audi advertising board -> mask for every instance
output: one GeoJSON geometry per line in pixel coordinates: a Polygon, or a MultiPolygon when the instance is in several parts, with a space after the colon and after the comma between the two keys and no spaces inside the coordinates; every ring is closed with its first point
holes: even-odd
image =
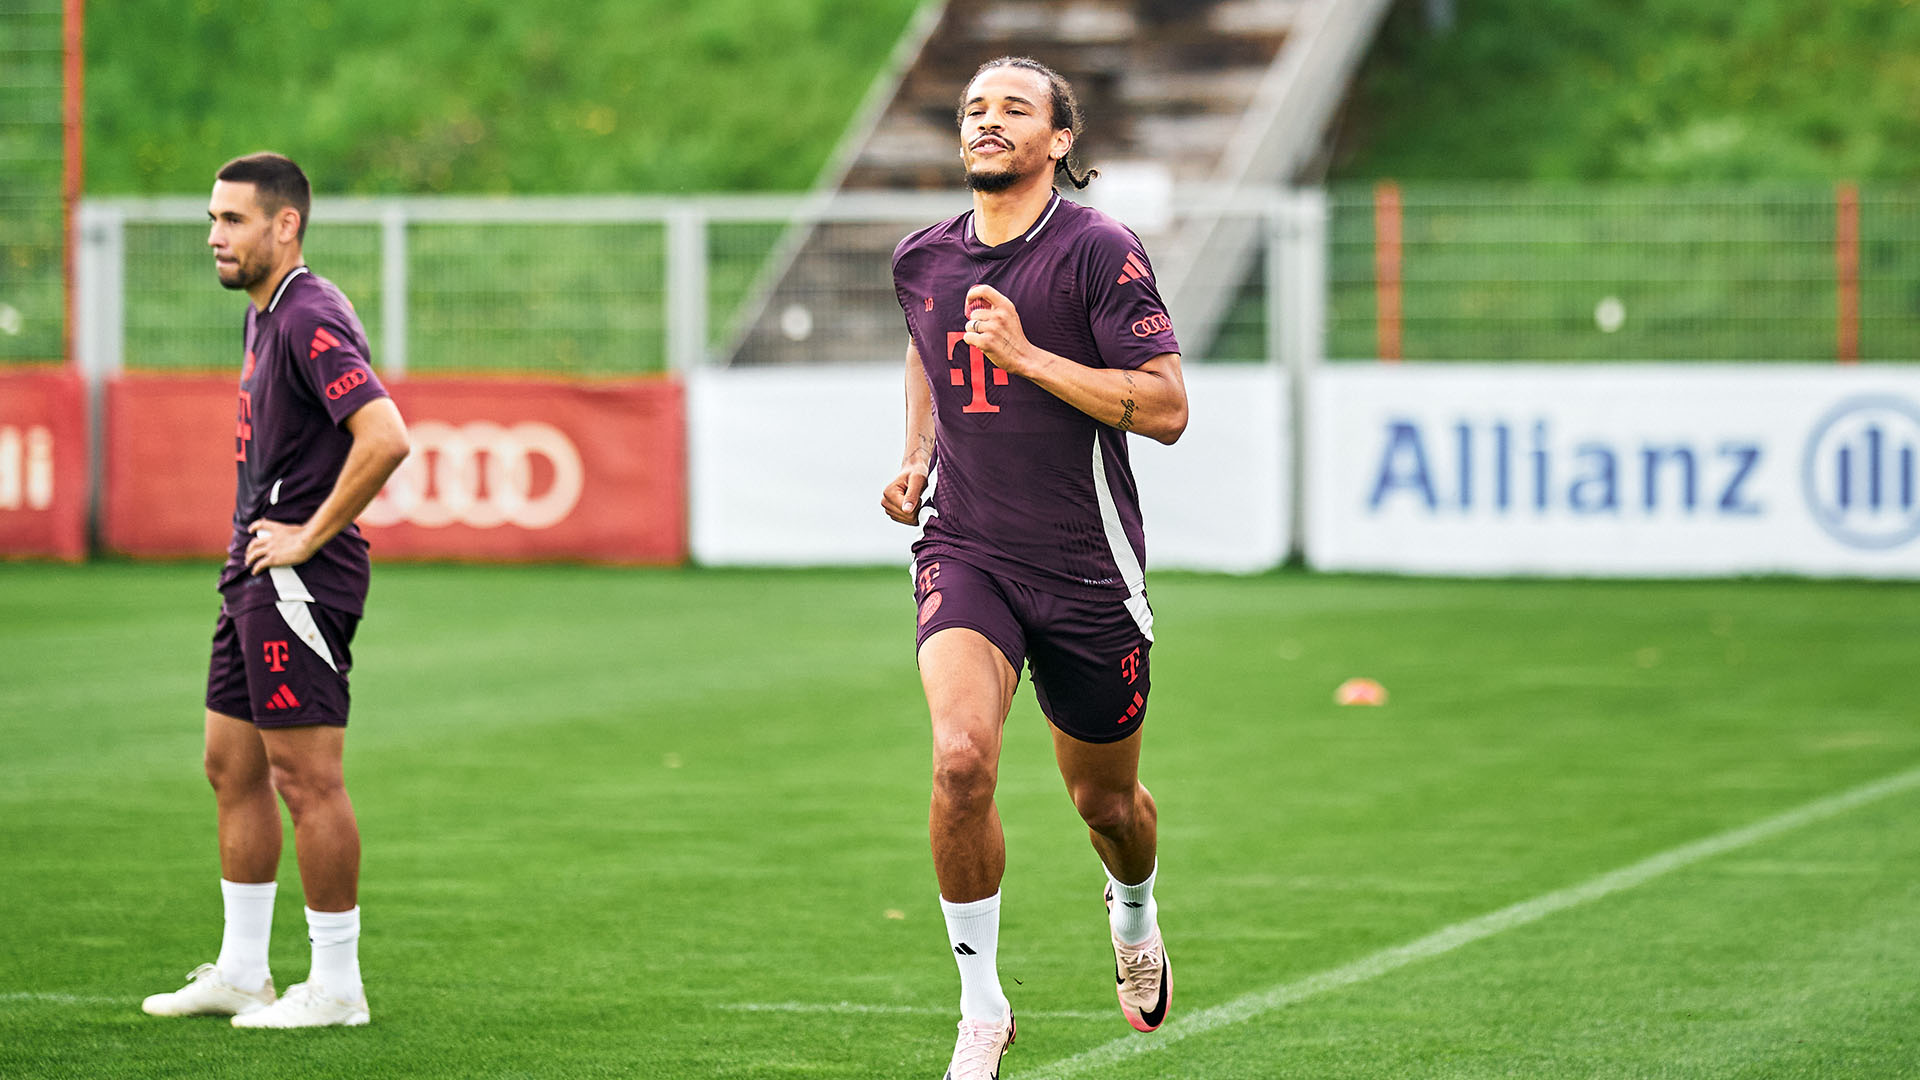
{"type": "Polygon", "coordinates": [[[0,373],[0,556],[47,556],[75,560],[85,557],[88,471],[85,413],[85,385],[79,375],[65,371],[0,373]]]}
{"type": "MultiPolygon", "coordinates": [[[[684,391],[668,380],[565,383],[486,379],[413,379],[389,385],[408,423],[414,451],[359,520],[378,558],[401,557],[506,560],[581,559],[618,562],[676,563],[686,559],[684,391]]],[[[226,549],[232,515],[235,391],[232,377],[124,377],[109,383],[102,535],[110,550],[139,555],[217,555],[226,549]]]]}
{"type": "Polygon", "coordinates": [[[1920,374],[1891,369],[1733,366],[1333,365],[1315,372],[1309,410],[1307,559],[1317,569],[1454,574],[1561,574],[1603,576],[1694,576],[1757,573],[1920,578],[1920,374]]]}

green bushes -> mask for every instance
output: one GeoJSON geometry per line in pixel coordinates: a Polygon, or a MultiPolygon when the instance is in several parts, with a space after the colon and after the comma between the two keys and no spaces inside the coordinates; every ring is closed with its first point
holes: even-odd
{"type": "Polygon", "coordinates": [[[293,6],[214,0],[167,5],[148,0],[116,11],[94,4],[88,29],[88,188],[97,195],[202,191],[222,160],[250,151],[274,148],[301,160],[322,192],[366,194],[797,190],[812,183],[918,0],[586,0],[566,5],[515,4],[500,0],[318,0],[293,6]]]}

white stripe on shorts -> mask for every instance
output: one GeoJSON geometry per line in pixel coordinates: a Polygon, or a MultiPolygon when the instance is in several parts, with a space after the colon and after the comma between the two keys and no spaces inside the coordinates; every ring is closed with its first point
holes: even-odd
{"type": "Polygon", "coordinates": [[[1125,606],[1147,640],[1153,642],[1152,613],[1145,595],[1144,571],[1125,533],[1107,478],[1099,434],[1096,430],[1093,439],[1092,468],[1096,496],[1101,512],[1103,526],[1113,560],[1129,593],[1125,606]]]}
{"type": "Polygon", "coordinates": [[[304,642],[333,670],[339,670],[326,641],[320,631],[309,607],[315,600],[293,567],[272,567],[269,572],[279,598],[276,607],[293,633],[304,642]]]}

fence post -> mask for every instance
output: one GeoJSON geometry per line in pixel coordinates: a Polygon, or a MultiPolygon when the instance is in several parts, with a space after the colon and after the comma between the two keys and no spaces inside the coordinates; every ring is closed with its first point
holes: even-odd
{"type": "Polygon", "coordinates": [[[1374,193],[1376,318],[1377,346],[1380,360],[1397,363],[1402,359],[1402,243],[1403,209],[1400,189],[1393,181],[1382,181],[1376,185],[1374,193]]]}
{"type": "Polygon", "coordinates": [[[1847,365],[1859,361],[1859,198],[1857,185],[1843,182],[1836,188],[1836,220],[1835,251],[1838,305],[1837,337],[1836,350],[1838,361],[1847,365]]]}
{"type": "Polygon", "coordinates": [[[121,208],[82,203],[79,215],[77,263],[75,272],[77,299],[76,349],[80,368],[90,384],[96,384],[122,371],[124,342],[125,216],[121,208]]]}
{"type": "Polygon", "coordinates": [[[684,201],[668,212],[666,244],[666,289],[667,357],[669,369],[683,376],[688,375],[706,362],[708,330],[707,293],[707,223],[705,210],[696,203],[684,201]]]}
{"type": "Polygon", "coordinates": [[[409,273],[408,222],[405,206],[397,201],[384,205],[381,216],[382,232],[381,296],[382,300],[382,349],[381,370],[387,377],[403,377],[407,371],[409,273]]]}
{"type": "Polygon", "coordinates": [[[1313,374],[1324,358],[1328,262],[1327,241],[1327,199],[1325,189],[1300,189],[1278,192],[1269,209],[1267,277],[1269,362],[1284,365],[1287,402],[1286,474],[1288,478],[1288,561],[1304,558],[1306,530],[1307,403],[1313,374]]]}
{"type": "Polygon", "coordinates": [[[87,537],[89,549],[98,549],[104,503],[106,384],[123,370],[125,277],[125,213],[119,208],[94,205],[83,201],[79,206],[74,278],[76,324],[71,327],[80,371],[86,382],[86,409],[88,477],[87,537]]]}

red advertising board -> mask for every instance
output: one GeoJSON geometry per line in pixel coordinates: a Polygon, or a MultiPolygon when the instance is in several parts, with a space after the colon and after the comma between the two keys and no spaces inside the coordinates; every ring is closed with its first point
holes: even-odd
{"type": "MultiPolygon", "coordinates": [[[[673,563],[686,558],[685,392],[678,382],[559,383],[485,379],[420,379],[388,384],[408,424],[413,453],[359,520],[377,559],[394,557],[499,560],[587,559],[599,561],[673,563]]],[[[229,538],[233,496],[232,431],[236,416],[233,378],[125,377],[110,386],[103,532],[109,549],[140,555],[219,554],[229,538]]]]}
{"type": "Polygon", "coordinates": [[[74,560],[85,557],[88,498],[88,452],[85,415],[85,384],[79,375],[63,370],[0,373],[0,556],[48,556],[74,560]]]}

